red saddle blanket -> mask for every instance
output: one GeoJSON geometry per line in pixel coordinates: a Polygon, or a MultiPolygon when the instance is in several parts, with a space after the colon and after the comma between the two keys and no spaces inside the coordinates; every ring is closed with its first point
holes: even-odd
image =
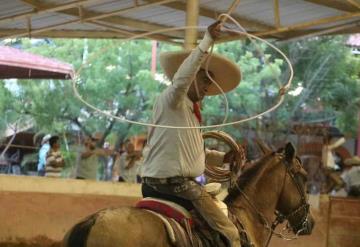
{"type": "Polygon", "coordinates": [[[156,212],[165,216],[171,218],[175,220],[181,224],[184,224],[184,222],[188,222],[192,227],[193,225],[193,221],[190,212],[181,206],[175,203],[168,201],[155,198],[147,197],[148,198],[144,198],[138,202],[137,203],[135,207],[145,209],[156,212]]]}

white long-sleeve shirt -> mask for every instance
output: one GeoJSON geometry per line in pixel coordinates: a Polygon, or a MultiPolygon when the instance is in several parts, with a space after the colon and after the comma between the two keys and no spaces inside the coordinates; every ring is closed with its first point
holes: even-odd
{"type": "Polygon", "coordinates": [[[331,168],[335,168],[335,160],[332,151],[343,144],[344,142],[345,144],[345,138],[341,138],[333,142],[329,143],[328,145],[324,145],[322,149],[322,161],[324,166],[327,167],[331,168]]]}
{"type": "MultiPolygon", "coordinates": [[[[148,141],[149,151],[143,165],[142,177],[146,177],[163,178],[179,176],[186,177],[196,177],[202,175],[205,169],[205,158],[204,143],[200,129],[178,129],[160,128],[158,127],[150,130],[150,137],[148,141]]],[[[157,99],[154,107],[153,118],[153,123],[160,125],[183,126],[199,126],[199,122],[194,113],[193,102],[188,98],[187,94],[188,90],[196,75],[205,57],[206,52],[213,42],[209,34],[207,33],[197,48],[196,47],[184,61],[174,76],[172,85],[167,88],[157,99]]],[[[223,160],[223,153],[215,152],[207,152],[206,159],[212,160],[211,163],[217,163],[223,160]]]]}

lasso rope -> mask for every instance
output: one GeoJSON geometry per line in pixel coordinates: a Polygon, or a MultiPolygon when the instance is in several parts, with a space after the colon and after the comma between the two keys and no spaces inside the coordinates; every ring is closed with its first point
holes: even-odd
{"type": "Polygon", "coordinates": [[[234,161],[231,162],[229,169],[226,169],[221,167],[211,166],[207,164],[206,165],[204,174],[208,177],[211,178],[212,182],[216,182],[223,183],[228,182],[232,183],[235,182],[240,170],[245,163],[246,157],[244,148],[240,145],[238,145],[232,137],[226,133],[222,131],[209,131],[202,134],[204,139],[212,138],[221,141],[225,142],[231,149],[234,153],[235,157],[234,161]]]}
{"type": "MultiPolygon", "coordinates": [[[[285,93],[289,88],[293,79],[293,69],[291,63],[285,54],[278,48],[267,41],[263,39],[243,31],[232,30],[225,28],[225,30],[234,33],[241,35],[246,35],[253,43],[253,39],[260,41],[266,44],[278,52],[284,59],[287,63],[289,67],[290,71],[290,75],[288,80],[286,84],[280,88],[279,92],[279,96],[277,102],[273,106],[266,110],[262,112],[244,119],[239,120],[226,123],[227,114],[228,110],[228,102],[225,94],[221,88],[216,82],[209,74],[207,69],[210,59],[208,59],[206,67],[206,71],[207,75],[218,88],[224,97],[226,104],[226,112],[223,124],[219,124],[200,126],[181,126],[165,125],[161,125],[130,120],[123,116],[117,116],[105,111],[100,109],[84,100],[77,90],[76,82],[83,67],[82,65],[75,75],[74,79],[72,80],[72,84],[75,97],[77,98],[84,104],[95,111],[108,117],[113,118],[119,121],[142,126],[163,128],[176,129],[201,129],[218,128],[238,124],[252,120],[264,115],[273,111],[281,105],[284,100],[285,93]]],[[[133,36],[124,40],[125,41],[129,41],[140,38],[145,37],[149,35],[166,32],[180,30],[199,28],[205,28],[207,27],[193,26],[186,26],[182,27],[168,28],[149,32],[133,36]]],[[[243,30],[240,24],[229,15],[227,14],[223,14],[218,17],[221,18],[228,18],[241,29],[243,30]]],[[[257,47],[257,48],[263,56],[263,52],[257,47]]],[[[268,63],[267,58],[264,62],[268,63]]],[[[276,77],[278,82],[280,80],[276,77]]]]}

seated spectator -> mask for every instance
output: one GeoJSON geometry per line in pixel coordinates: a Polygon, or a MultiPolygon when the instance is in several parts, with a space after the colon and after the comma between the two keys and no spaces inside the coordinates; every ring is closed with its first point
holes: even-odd
{"type": "Polygon", "coordinates": [[[17,149],[16,152],[11,155],[9,160],[11,164],[11,173],[16,175],[20,175],[21,173],[20,163],[21,157],[20,149],[17,149]]]}
{"type": "Polygon", "coordinates": [[[324,139],[324,144],[322,150],[322,162],[324,167],[334,170],[338,170],[341,168],[336,164],[334,155],[333,150],[345,143],[345,141],[346,141],[344,137],[338,138],[333,137],[329,136],[326,136],[324,139]]]}
{"type": "Polygon", "coordinates": [[[346,189],[348,196],[359,197],[360,197],[360,157],[356,156],[353,157],[345,160],[344,164],[346,169],[341,176],[344,181],[346,184],[346,189]]]}
{"type": "Polygon", "coordinates": [[[59,136],[52,136],[49,140],[50,150],[48,151],[46,159],[45,174],[46,177],[53,177],[57,178],[61,176],[61,172],[65,164],[64,160],[60,152],[59,136]]]}

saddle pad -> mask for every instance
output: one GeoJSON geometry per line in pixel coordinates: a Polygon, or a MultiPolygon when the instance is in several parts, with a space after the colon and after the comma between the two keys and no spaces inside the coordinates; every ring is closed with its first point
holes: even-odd
{"type": "Polygon", "coordinates": [[[174,219],[178,222],[182,224],[186,221],[187,222],[192,226],[193,224],[192,217],[189,211],[177,204],[170,201],[155,198],[147,197],[148,198],[144,198],[138,202],[137,203],[135,207],[154,211],[155,212],[162,214],[170,218],[174,219]]]}

